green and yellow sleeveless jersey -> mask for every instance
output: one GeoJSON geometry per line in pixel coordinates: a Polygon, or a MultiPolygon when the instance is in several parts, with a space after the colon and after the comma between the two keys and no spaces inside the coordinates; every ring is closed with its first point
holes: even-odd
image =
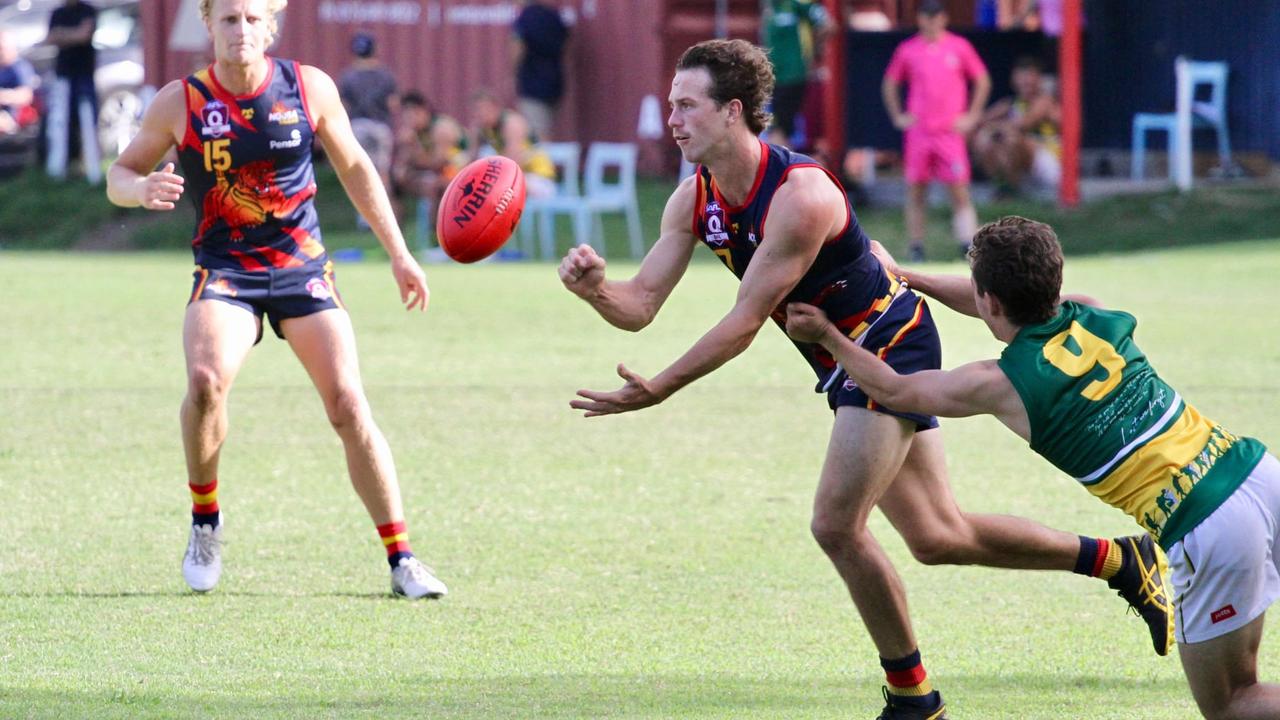
{"type": "Polygon", "coordinates": [[[1207,517],[1237,489],[1267,451],[1258,440],[1237,437],[1201,415],[1158,376],[1132,338],[1137,321],[1130,314],[1065,302],[1050,321],[1022,328],[997,361],[1024,403],[1029,419],[1031,449],[1080,482],[1098,498],[1134,517],[1166,550],[1207,517]]]}

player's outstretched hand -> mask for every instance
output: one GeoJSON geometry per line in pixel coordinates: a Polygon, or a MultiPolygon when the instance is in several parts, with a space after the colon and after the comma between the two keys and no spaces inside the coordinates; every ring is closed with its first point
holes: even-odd
{"type": "Polygon", "coordinates": [[[392,259],[392,267],[393,275],[399,288],[402,302],[408,311],[416,308],[424,312],[429,302],[430,293],[423,270],[416,260],[407,252],[392,259]]]}
{"type": "Polygon", "coordinates": [[[832,325],[825,312],[814,306],[803,303],[794,302],[787,305],[786,331],[791,338],[799,342],[810,343],[820,343],[830,330],[832,325]]]}
{"type": "Polygon", "coordinates": [[[174,163],[169,162],[160,170],[151,172],[142,179],[142,188],[140,204],[143,208],[150,210],[173,210],[184,189],[184,178],[174,173],[174,163]]]}
{"type": "Polygon", "coordinates": [[[566,288],[582,299],[588,299],[598,291],[605,278],[605,261],[590,245],[580,245],[571,249],[564,258],[558,268],[559,277],[566,288]]]}
{"type": "Polygon", "coordinates": [[[649,380],[629,370],[621,362],[617,367],[618,375],[626,381],[622,388],[613,392],[602,392],[586,390],[579,390],[577,394],[581,398],[569,402],[572,408],[585,411],[584,417],[593,417],[637,410],[660,403],[664,398],[654,391],[649,380]]]}

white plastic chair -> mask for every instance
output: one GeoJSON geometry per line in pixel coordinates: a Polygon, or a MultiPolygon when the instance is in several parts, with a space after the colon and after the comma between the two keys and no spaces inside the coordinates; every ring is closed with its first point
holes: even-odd
{"type": "Polygon", "coordinates": [[[638,258],[645,253],[636,192],[636,171],[638,148],[634,143],[618,143],[596,142],[589,147],[585,163],[583,193],[580,198],[551,198],[541,204],[539,214],[539,235],[544,254],[551,255],[554,251],[554,221],[557,214],[565,213],[572,216],[575,244],[591,244],[603,257],[605,250],[601,214],[607,212],[620,212],[626,215],[631,255],[638,258]],[[610,169],[616,171],[616,181],[607,183],[606,178],[610,169]]]}
{"type": "Polygon", "coordinates": [[[1231,156],[1226,108],[1227,63],[1215,61],[1193,61],[1181,56],[1175,61],[1175,71],[1178,105],[1174,113],[1136,113],[1133,120],[1132,139],[1131,178],[1141,180],[1145,173],[1146,133],[1151,130],[1164,131],[1167,135],[1169,177],[1181,186],[1190,186],[1190,131],[1198,126],[1214,129],[1217,139],[1221,167],[1225,170],[1231,166],[1231,156]],[[1200,102],[1195,99],[1196,91],[1203,87],[1209,88],[1209,99],[1200,102]],[[1181,136],[1180,124],[1185,125],[1185,138],[1181,136]]]}
{"type": "MultiPolygon", "coordinates": [[[[540,147],[556,167],[558,178],[555,196],[551,198],[527,198],[519,228],[521,248],[527,257],[533,257],[533,250],[535,226],[540,224],[539,218],[551,200],[580,197],[579,170],[581,163],[581,144],[576,142],[552,142],[540,144],[540,147]]],[[[552,257],[549,244],[545,240],[541,243],[544,257],[552,257]]]]}

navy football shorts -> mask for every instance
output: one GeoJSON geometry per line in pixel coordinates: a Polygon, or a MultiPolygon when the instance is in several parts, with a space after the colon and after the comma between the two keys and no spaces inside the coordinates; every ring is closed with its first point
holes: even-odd
{"type": "Polygon", "coordinates": [[[323,265],[315,264],[292,268],[272,268],[262,271],[248,272],[229,269],[208,269],[197,266],[194,272],[193,290],[188,304],[200,300],[217,300],[246,308],[261,321],[264,314],[277,337],[284,338],[279,323],[286,319],[305,316],[325,310],[345,308],[336,287],[332,261],[326,261],[323,265]]]}
{"type": "MultiPolygon", "coordinates": [[[[896,299],[890,307],[863,335],[861,346],[876,354],[896,371],[903,375],[941,367],[941,349],[938,331],[923,297],[908,291],[896,299]]],[[[936,416],[896,411],[874,401],[840,368],[819,381],[816,391],[827,393],[829,406],[833,410],[845,406],[861,407],[915,422],[917,431],[937,428],[939,424],[936,416]]]]}

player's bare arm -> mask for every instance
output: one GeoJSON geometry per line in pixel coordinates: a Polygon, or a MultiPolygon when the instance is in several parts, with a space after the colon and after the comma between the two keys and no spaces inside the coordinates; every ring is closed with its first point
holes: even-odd
{"type": "Polygon", "coordinates": [[[679,389],[718,368],[745,350],[763,325],[812,264],[823,242],[840,230],[847,220],[844,201],[838,189],[821,170],[804,168],[794,172],[773,199],[775,209],[763,230],[765,239],[743,278],[735,304],[728,314],[668,368],[649,380],[619,365],[618,373],[627,383],[615,392],[579,391],[580,399],[571,402],[572,407],[586,411],[588,417],[632,411],[660,403],[679,389]]]}
{"type": "Polygon", "coordinates": [[[326,73],[314,67],[303,65],[302,78],[307,90],[310,111],[315,115],[316,132],[344,188],[355,207],[367,221],[391,259],[392,270],[406,308],[424,310],[429,302],[429,291],[423,271],[408,249],[395,218],[388,196],[375,167],[355,137],[335,83],[326,73]]]}
{"type": "Polygon", "coordinates": [[[635,332],[651,323],[686,270],[697,242],[691,228],[696,192],[695,178],[691,177],[682,182],[669,199],[664,210],[659,239],[645,257],[638,272],[633,278],[623,281],[608,281],[605,276],[605,261],[588,244],[572,248],[558,267],[559,277],[566,288],[587,302],[608,322],[618,328],[635,332]]]}
{"type": "Polygon", "coordinates": [[[1025,439],[1029,439],[1029,423],[1025,409],[1013,386],[994,360],[976,361],[951,370],[930,370],[902,375],[874,354],[855,343],[835,326],[820,309],[803,303],[790,303],[787,307],[787,332],[796,341],[820,344],[831,353],[855,382],[877,402],[895,410],[944,417],[965,417],[983,414],[992,415],[1025,439]]]}
{"type": "Polygon", "coordinates": [[[183,124],[186,118],[185,87],[183,81],[171,81],[159,91],[144,115],[139,132],[109,169],[107,176],[107,194],[110,202],[123,207],[141,207],[151,210],[172,210],[183,193],[184,179],[175,173],[173,163],[166,163],[164,168],[156,171],[156,166],[180,140],[183,124]]]}

